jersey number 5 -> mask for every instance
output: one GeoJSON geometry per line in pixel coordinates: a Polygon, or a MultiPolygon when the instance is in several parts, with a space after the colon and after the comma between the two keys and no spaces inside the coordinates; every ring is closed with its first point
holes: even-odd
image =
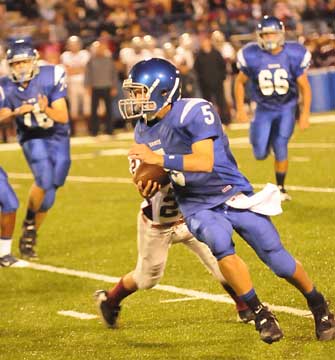
{"type": "Polygon", "coordinates": [[[204,116],[204,120],[206,124],[210,125],[214,123],[214,115],[212,111],[211,110],[211,106],[209,104],[201,106],[201,109],[204,116]]]}
{"type": "Polygon", "coordinates": [[[287,70],[280,68],[274,71],[274,73],[267,69],[260,71],[258,78],[259,86],[261,91],[263,95],[267,96],[271,96],[275,91],[279,95],[284,95],[288,92],[289,88],[288,75],[287,70]]]}

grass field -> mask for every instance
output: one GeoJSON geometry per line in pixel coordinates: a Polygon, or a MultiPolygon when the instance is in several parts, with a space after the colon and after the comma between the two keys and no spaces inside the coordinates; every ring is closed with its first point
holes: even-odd
{"type": "MultiPolygon", "coordinates": [[[[335,359],[335,341],[326,343],[315,341],[313,319],[280,311],[276,313],[285,334],[283,341],[270,346],[260,341],[259,336],[252,326],[237,323],[233,305],[201,298],[190,301],[163,302],[188,297],[177,293],[157,289],[135,293],[123,303],[120,329],[106,330],[99,319],[83,320],[58,314],[62,310],[69,310],[90,314],[97,314],[92,295],[96,289],[112,287],[107,281],[33,269],[0,269],[0,360],[15,360],[46,359],[54,360],[107,359],[178,359],[225,360],[302,359],[306,360],[335,359]]],[[[128,149],[132,140],[120,139],[92,142],[72,147],[73,162],[69,178],[65,187],[59,190],[56,203],[39,234],[38,251],[41,264],[116,277],[120,277],[134,267],[136,260],[136,214],[141,199],[129,180],[126,155],[115,155],[115,149],[128,149]]],[[[283,242],[297,258],[301,260],[320,290],[324,292],[335,311],[335,276],[334,265],[335,243],[335,124],[314,124],[304,134],[297,129],[291,142],[290,153],[290,169],[286,185],[300,187],[290,191],[294,201],[284,204],[284,214],[273,219],[281,234],[283,242]]],[[[213,294],[222,294],[221,288],[192,254],[180,244],[171,248],[167,268],[161,284],[213,294]]],[[[306,310],[305,302],[302,296],[284,281],[277,278],[264,266],[240,238],[235,237],[237,251],[249,265],[256,289],[263,300],[274,305],[306,310]]],[[[273,181],[273,158],[256,163],[247,144],[247,130],[234,131],[229,130],[233,152],[242,170],[254,185],[273,181]]],[[[25,210],[27,191],[32,181],[21,176],[29,172],[20,150],[0,151],[1,165],[10,175],[21,204],[19,209],[13,249],[14,254],[18,254],[18,239],[25,210]]]]}

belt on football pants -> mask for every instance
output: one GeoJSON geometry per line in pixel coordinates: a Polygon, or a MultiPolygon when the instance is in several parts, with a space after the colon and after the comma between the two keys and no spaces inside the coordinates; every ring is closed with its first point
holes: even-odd
{"type": "Polygon", "coordinates": [[[173,226],[179,225],[184,223],[184,219],[182,218],[174,222],[165,223],[163,224],[159,224],[153,223],[151,219],[149,218],[142,212],[142,217],[145,223],[149,224],[152,228],[161,229],[167,229],[173,226]]]}

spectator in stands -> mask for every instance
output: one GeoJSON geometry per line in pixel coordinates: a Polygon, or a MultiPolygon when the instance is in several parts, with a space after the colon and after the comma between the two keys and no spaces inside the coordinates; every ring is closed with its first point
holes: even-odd
{"type": "Polygon", "coordinates": [[[111,52],[108,49],[105,42],[95,41],[92,45],[91,49],[92,51],[91,57],[86,67],[84,84],[91,97],[91,121],[90,132],[92,136],[97,136],[99,131],[99,124],[98,109],[99,101],[103,100],[106,109],[105,124],[105,130],[108,135],[112,134],[114,129],[114,125],[112,117],[112,111],[111,106],[112,100],[117,94],[118,74],[111,56],[111,52]]]}
{"type": "Polygon", "coordinates": [[[76,134],[76,128],[75,124],[82,119],[86,120],[87,123],[91,110],[89,93],[85,91],[84,82],[86,66],[90,58],[90,54],[88,50],[82,48],[82,40],[77,36],[72,36],[67,39],[66,46],[67,50],[61,54],[61,62],[65,67],[67,76],[68,90],[68,97],[70,113],[72,133],[76,134]]]}

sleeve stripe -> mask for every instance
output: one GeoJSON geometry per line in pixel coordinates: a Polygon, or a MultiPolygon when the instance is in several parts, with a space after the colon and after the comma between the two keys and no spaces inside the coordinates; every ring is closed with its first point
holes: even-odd
{"type": "Polygon", "coordinates": [[[59,65],[55,65],[54,70],[54,85],[57,85],[62,77],[63,77],[65,73],[64,74],[64,69],[63,67],[59,65]]]}
{"type": "Polygon", "coordinates": [[[186,117],[193,107],[197,104],[202,102],[206,102],[206,100],[199,98],[195,98],[190,100],[189,100],[185,106],[182,112],[180,119],[180,121],[181,125],[184,121],[186,117]]]}
{"type": "Polygon", "coordinates": [[[303,68],[305,68],[309,66],[311,61],[311,53],[308,51],[306,51],[303,59],[300,65],[303,68]]]}
{"type": "Polygon", "coordinates": [[[240,69],[241,65],[243,67],[247,67],[247,64],[243,54],[243,49],[240,49],[237,53],[237,60],[238,66],[240,69]]]}
{"type": "Polygon", "coordinates": [[[0,98],[1,100],[5,100],[5,94],[2,86],[0,86],[0,98]]]}

